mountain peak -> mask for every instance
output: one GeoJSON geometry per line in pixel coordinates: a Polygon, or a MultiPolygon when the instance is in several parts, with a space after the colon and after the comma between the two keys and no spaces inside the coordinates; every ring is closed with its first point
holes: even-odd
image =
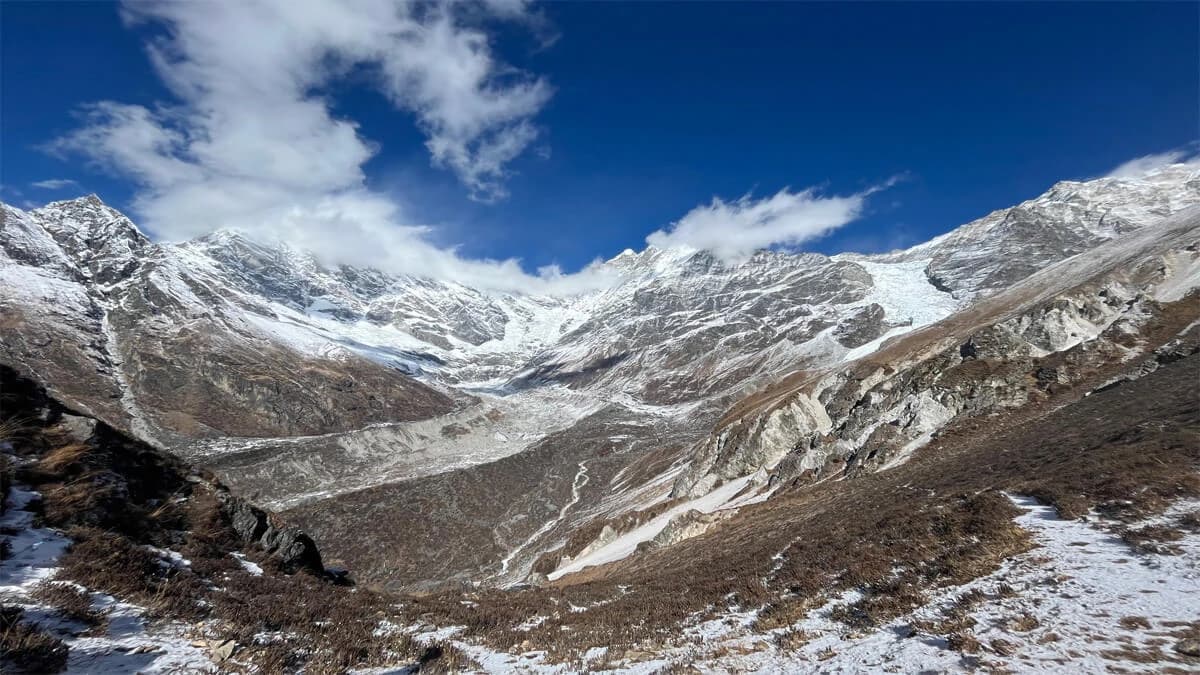
{"type": "Polygon", "coordinates": [[[117,209],[105,203],[100,197],[93,193],[77,198],[52,202],[31,212],[58,238],[69,237],[82,238],[87,240],[121,238],[144,245],[149,243],[149,238],[127,217],[117,209]]]}

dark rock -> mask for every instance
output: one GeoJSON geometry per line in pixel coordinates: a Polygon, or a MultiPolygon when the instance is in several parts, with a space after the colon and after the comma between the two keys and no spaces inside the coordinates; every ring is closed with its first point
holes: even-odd
{"type": "Polygon", "coordinates": [[[836,339],[842,346],[850,348],[858,347],[878,338],[883,334],[885,327],[886,314],[883,307],[873,303],[842,322],[835,332],[836,339]]]}
{"type": "Polygon", "coordinates": [[[320,575],[326,572],[318,549],[313,539],[296,527],[278,526],[267,512],[227,492],[221,492],[217,494],[221,502],[222,509],[238,536],[245,542],[259,546],[270,555],[277,558],[282,569],[286,572],[308,571],[320,575]]]}

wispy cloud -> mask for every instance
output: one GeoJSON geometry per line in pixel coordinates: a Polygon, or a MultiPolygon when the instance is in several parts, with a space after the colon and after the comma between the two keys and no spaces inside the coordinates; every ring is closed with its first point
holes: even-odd
{"type": "Polygon", "coordinates": [[[123,5],[123,16],[129,24],[152,24],[163,31],[146,46],[156,71],[177,99],[151,107],[112,101],[99,101],[81,109],[82,126],[46,145],[52,153],[86,156],[95,165],[135,180],[134,212],[150,230],[168,239],[190,238],[224,226],[312,247],[336,261],[381,265],[418,274],[447,275],[513,290],[545,286],[545,279],[523,273],[517,261],[470,261],[427,243],[428,228],[413,225],[392,197],[367,189],[363,166],[378,150],[353,121],[335,115],[325,91],[350,72],[369,75],[371,83],[422,129],[433,162],[454,171],[474,199],[491,201],[505,197],[508,165],[539,137],[534,117],[553,93],[546,79],[505,66],[494,54],[485,26],[500,20],[541,27],[545,20],[520,0],[414,3],[397,0],[358,0],[336,4],[319,0],[240,0],[236,2],[131,2],[123,5]]]}
{"type": "Polygon", "coordinates": [[[30,184],[34,187],[47,190],[59,190],[70,187],[77,187],[78,183],[74,180],[70,179],[47,179],[30,184]]]}
{"type": "MultiPolygon", "coordinates": [[[[156,235],[169,240],[189,239],[225,227],[312,250],[328,262],[368,265],[392,271],[446,279],[497,291],[568,293],[607,285],[613,280],[599,264],[568,275],[552,265],[530,275],[517,260],[469,259],[432,242],[431,229],[409,217],[396,196],[368,188],[363,167],[379,149],[352,120],[334,113],[328,90],[351,74],[366,80],[423,132],[432,163],[453,171],[472,197],[485,202],[504,198],[511,161],[532,148],[547,154],[535,118],[553,93],[545,78],[509,67],[495,54],[487,28],[500,21],[522,26],[546,42],[554,40],[545,18],[521,0],[407,2],[403,0],[239,0],[218,2],[130,2],[122,6],[124,19],[131,25],[150,24],[157,30],[146,48],[157,73],[175,97],[152,106],[100,100],[80,109],[80,127],[46,145],[53,154],[85,157],[94,165],[130,179],[137,187],[132,205],[138,220],[156,235]]],[[[847,196],[824,196],[813,190],[784,190],[763,199],[712,200],[646,240],[655,246],[705,248],[732,260],[774,244],[799,244],[857,218],[871,190],[847,196]]]]}
{"type": "Polygon", "coordinates": [[[1200,154],[1193,148],[1171,150],[1161,153],[1147,155],[1130,160],[1121,164],[1110,171],[1104,176],[1110,178],[1138,178],[1169,165],[1182,163],[1200,165],[1200,154]]]}
{"type": "Polygon", "coordinates": [[[859,218],[870,195],[892,185],[902,177],[894,177],[881,185],[847,196],[823,196],[814,188],[794,192],[786,188],[770,196],[754,200],[749,194],[729,202],[715,196],[710,204],[697,206],[667,228],[653,233],[646,238],[647,243],[658,248],[689,248],[710,251],[726,262],[735,263],[750,257],[755,251],[775,245],[797,245],[824,235],[859,218]]]}

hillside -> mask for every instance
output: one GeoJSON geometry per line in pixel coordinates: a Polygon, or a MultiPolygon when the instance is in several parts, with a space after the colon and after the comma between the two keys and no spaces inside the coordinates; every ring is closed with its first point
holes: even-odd
{"type": "Polygon", "coordinates": [[[9,546],[34,537],[54,558],[6,559],[4,589],[31,617],[49,611],[45,633],[78,654],[111,648],[113,617],[136,616],[144,638],[178,663],[145,658],[151,671],[225,656],[182,644],[232,641],[238,667],[339,673],[352,667],[476,667],[496,672],[808,670],[855,671],[883,666],[1054,670],[1200,667],[1193,597],[1200,545],[1200,171],[1178,164],[1136,177],[1058,183],[1044,194],[906,250],[874,255],[762,251],[740,262],[685,248],[627,251],[601,265],[613,282],[601,290],[546,296],[488,292],[453,283],[322,263],[315,255],[227,230],[181,243],[152,243],[132,222],[94,196],[27,211],[4,205],[0,227],[0,355],[6,395],[3,417],[30,426],[10,439],[9,546]],[[107,615],[111,634],[96,644],[33,587],[52,576],[81,584],[82,616],[107,615]],[[94,562],[117,559],[146,572],[137,580],[109,578],[94,562]]]}

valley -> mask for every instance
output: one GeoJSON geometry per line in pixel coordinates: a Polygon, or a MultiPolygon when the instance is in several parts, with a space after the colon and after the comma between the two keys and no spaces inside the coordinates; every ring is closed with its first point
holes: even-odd
{"type": "MultiPolygon", "coordinates": [[[[133,222],[92,195],[28,211],[5,205],[0,230],[0,362],[42,388],[53,404],[166,458],[211,472],[213,485],[269,509],[319,543],[324,567],[350,570],[357,587],[398,599],[379,615],[403,634],[409,660],[434,643],[490,670],[668,672],[697,662],[714,671],[788,670],[819,662],[836,672],[878,665],[867,657],[987,667],[1067,667],[1051,648],[969,626],[1023,611],[1051,631],[1054,618],[1023,599],[1044,567],[1037,549],[1067,546],[1053,537],[1081,537],[1117,560],[1137,530],[1178,548],[1172,571],[1196,556],[1193,504],[1200,492],[1200,169],[1181,163],[1139,176],[1056,183],[1048,192],[908,249],[875,255],[761,251],[740,262],[685,248],[627,251],[601,264],[606,287],[560,295],[497,293],[453,283],[322,263],[313,254],[227,230],[180,243],[153,243],[133,222]],[[977,595],[975,603],[948,617],[958,593],[977,595]],[[898,647],[902,633],[927,637],[898,647]],[[997,588],[1019,586],[1011,602],[997,588]]],[[[1131,650],[1155,648],[1161,667],[1194,668],[1196,656],[1168,649],[1199,627],[1163,610],[1127,645],[1080,646],[1079,626],[1066,649],[1124,668],[1138,661],[1131,650]]],[[[1146,583],[1186,598],[1195,580],[1174,572],[1146,583]]],[[[1150,549],[1129,550],[1129,564],[1156,570],[1150,549]]],[[[20,465],[39,466],[36,445],[14,446],[20,465]]],[[[170,525],[161,522],[155,546],[170,546],[170,525]]],[[[263,655],[241,640],[247,663],[263,655]]]]}

